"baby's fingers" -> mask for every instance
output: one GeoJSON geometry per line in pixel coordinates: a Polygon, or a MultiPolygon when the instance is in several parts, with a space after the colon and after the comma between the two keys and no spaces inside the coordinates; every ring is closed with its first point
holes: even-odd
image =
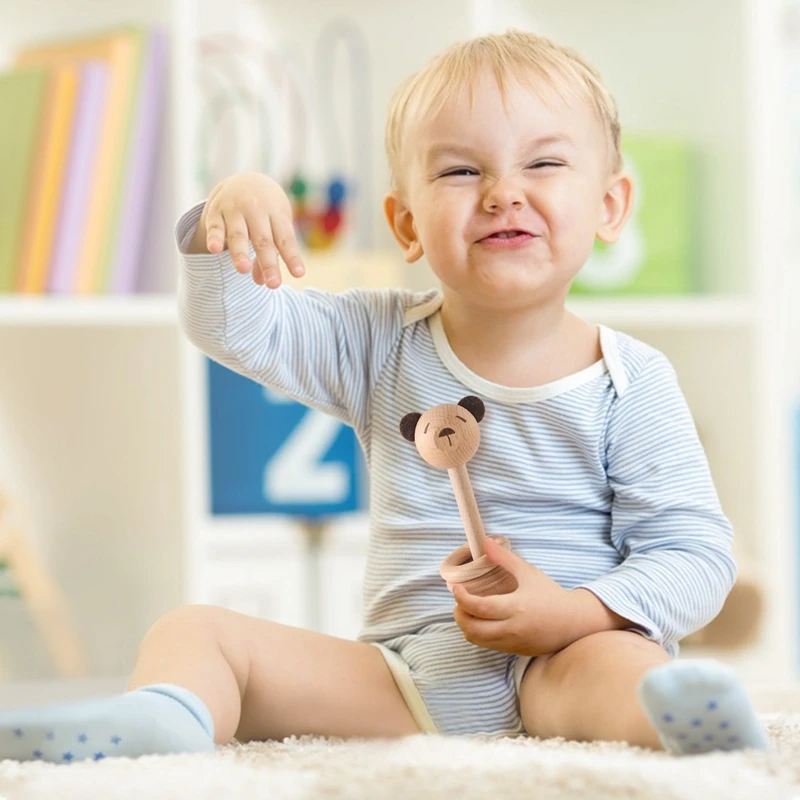
{"type": "Polygon", "coordinates": [[[209,253],[216,254],[222,252],[225,242],[225,227],[222,215],[218,212],[209,211],[205,222],[206,230],[206,246],[209,253]]]}
{"type": "Polygon", "coordinates": [[[291,219],[283,216],[275,216],[270,220],[275,244],[280,255],[292,275],[300,278],[305,272],[291,219]]]}
{"type": "Polygon", "coordinates": [[[514,615],[514,601],[509,594],[500,595],[480,596],[472,594],[462,584],[455,584],[453,588],[453,595],[459,607],[473,617],[485,620],[504,620],[514,615]]]}
{"type": "Polygon", "coordinates": [[[277,250],[273,239],[272,232],[268,221],[259,223],[251,223],[250,230],[251,240],[256,253],[257,267],[261,270],[265,284],[270,288],[278,288],[281,283],[281,276],[277,250]]]}
{"type": "Polygon", "coordinates": [[[236,212],[223,216],[223,222],[229,251],[232,262],[237,270],[242,273],[246,273],[251,270],[252,266],[249,255],[249,239],[248,232],[244,217],[236,212]]]}

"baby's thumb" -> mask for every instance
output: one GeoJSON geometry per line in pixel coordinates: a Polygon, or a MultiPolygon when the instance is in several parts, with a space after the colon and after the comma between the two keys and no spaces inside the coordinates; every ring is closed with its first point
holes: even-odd
{"type": "Polygon", "coordinates": [[[485,554],[491,563],[501,566],[516,577],[521,567],[526,564],[521,558],[502,545],[497,539],[490,537],[486,537],[484,548],[485,554]]]}

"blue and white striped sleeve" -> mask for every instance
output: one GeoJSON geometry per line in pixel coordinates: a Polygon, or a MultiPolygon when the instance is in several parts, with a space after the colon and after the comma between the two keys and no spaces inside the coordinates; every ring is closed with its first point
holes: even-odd
{"type": "Polygon", "coordinates": [[[659,353],[650,358],[619,399],[609,418],[606,441],[607,475],[613,492],[611,538],[624,560],[617,568],[582,587],[594,593],[611,610],[634,623],[635,627],[674,655],[680,639],[706,624],[717,615],[737,575],[732,550],[732,528],[722,511],[695,425],[671,364],[659,353]]]}
{"type": "Polygon", "coordinates": [[[360,431],[368,424],[370,391],[389,349],[403,327],[404,312],[402,295],[393,291],[352,291],[336,294],[309,289],[296,291],[284,286],[277,290],[269,290],[236,271],[227,250],[219,255],[187,255],[184,248],[195,229],[203,209],[202,204],[188,211],[177,223],[175,233],[180,259],[178,299],[181,326],[191,342],[211,358],[225,366],[306,405],[332,415],[360,431]]]}

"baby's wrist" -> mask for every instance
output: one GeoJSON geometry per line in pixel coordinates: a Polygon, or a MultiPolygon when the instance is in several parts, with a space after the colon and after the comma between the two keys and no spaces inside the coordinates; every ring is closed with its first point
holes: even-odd
{"type": "Polygon", "coordinates": [[[631,626],[631,622],[617,614],[607,607],[597,596],[587,589],[580,588],[569,591],[571,609],[570,614],[572,621],[570,635],[571,643],[586,636],[604,631],[621,630],[631,626]]]}

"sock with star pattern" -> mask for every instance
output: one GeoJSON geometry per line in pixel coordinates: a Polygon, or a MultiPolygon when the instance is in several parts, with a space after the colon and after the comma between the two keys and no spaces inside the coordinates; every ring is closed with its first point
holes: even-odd
{"type": "Polygon", "coordinates": [[[135,757],[142,755],[208,751],[214,751],[214,730],[211,715],[202,700],[192,692],[172,684],[154,684],[114,697],[91,699],[60,705],[0,711],[0,758],[23,761],[40,760],[61,764],[88,759],[99,760],[106,757],[118,756],[135,757]]]}
{"type": "Polygon", "coordinates": [[[675,754],[698,754],[716,750],[736,750],[748,748],[767,749],[769,744],[765,731],[736,672],[729,666],[712,659],[677,660],[652,669],[645,674],[638,688],[639,698],[646,713],[659,734],[664,747],[675,754]]]}

